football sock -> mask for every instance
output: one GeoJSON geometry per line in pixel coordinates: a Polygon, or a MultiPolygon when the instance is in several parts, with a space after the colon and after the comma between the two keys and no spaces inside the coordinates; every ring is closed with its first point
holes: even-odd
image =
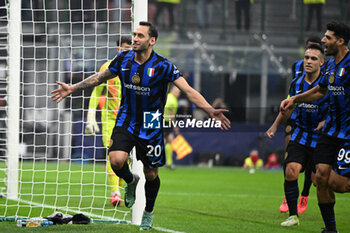
{"type": "Polygon", "coordinates": [[[145,188],[146,204],[145,211],[150,212],[152,212],[158,192],[160,185],[160,180],[158,175],[153,181],[150,181],[146,180],[145,184],[145,188]]]}
{"type": "Polygon", "coordinates": [[[308,196],[309,194],[310,188],[312,183],[311,176],[311,171],[305,170],[305,176],[303,189],[301,195],[304,196],[308,196]]]}
{"type": "Polygon", "coordinates": [[[115,174],[119,177],[123,178],[126,183],[131,183],[133,180],[133,174],[131,173],[127,162],[125,162],[122,168],[118,170],[114,169],[112,165],[112,168],[115,174]]]}
{"type": "Polygon", "coordinates": [[[289,181],[285,180],[284,185],[285,196],[286,198],[289,209],[289,212],[290,216],[295,215],[297,215],[298,217],[297,208],[297,202],[299,194],[298,184],[297,180],[291,181],[289,181]]]}
{"type": "Polygon", "coordinates": [[[325,227],[330,231],[336,231],[336,222],[335,218],[334,209],[335,202],[331,203],[320,203],[318,204],[320,209],[323,220],[325,224],[325,227]]]}

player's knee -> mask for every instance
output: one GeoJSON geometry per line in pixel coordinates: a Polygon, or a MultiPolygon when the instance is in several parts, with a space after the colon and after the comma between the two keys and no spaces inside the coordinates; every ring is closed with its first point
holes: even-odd
{"type": "Polygon", "coordinates": [[[155,180],[157,176],[158,175],[152,174],[147,174],[149,175],[145,175],[146,180],[151,181],[155,180]]]}
{"type": "Polygon", "coordinates": [[[144,168],[145,179],[149,181],[153,181],[158,175],[158,169],[149,169],[145,168],[147,169],[144,168]]]}
{"type": "Polygon", "coordinates": [[[109,156],[110,163],[112,168],[117,170],[122,168],[125,162],[125,158],[123,156],[119,156],[116,154],[110,153],[109,156]]]}
{"type": "Polygon", "coordinates": [[[111,157],[110,162],[111,166],[113,169],[117,169],[118,170],[122,168],[124,163],[125,162],[121,162],[123,161],[116,159],[112,159],[111,157]]]}
{"type": "Polygon", "coordinates": [[[299,171],[300,169],[298,167],[291,165],[293,164],[288,164],[286,168],[286,180],[294,180],[298,179],[299,171]]]}
{"type": "Polygon", "coordinates": [[[323,185],[327,184],[328,178],[328,173],[323,171],[324,170],[319,170],[321,169],[317,170],[316,174],[315,176],[317,185],[323,185]]]}

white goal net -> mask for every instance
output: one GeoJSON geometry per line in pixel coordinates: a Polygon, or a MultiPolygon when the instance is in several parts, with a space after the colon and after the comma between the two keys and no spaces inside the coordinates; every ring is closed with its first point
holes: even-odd
{"type": "MultiPolygon", "coordinates": [[[[76,93],[58,105],[50,99],[50,92],[58,87],[56,81],[75,83],[98,71],[102,64],[116,56],[117,41],[122,36],[130,36],[132,29],[132,16],[133,2],[125,0],[33,0],[19,1],[0,0],[0,196],[0,217],[46,217],[57,211],[70,214],[81,213],[95,219],[130,221],[130,211],[123,206],[115,207],[110,204],[111,191],[106,170],[106,151],[103,145],[100,133],[93,137],[85,135],[86,117],[91,90],[76,93]]],[[[97,110],[97,123],[100,118],[97,110]]]]}

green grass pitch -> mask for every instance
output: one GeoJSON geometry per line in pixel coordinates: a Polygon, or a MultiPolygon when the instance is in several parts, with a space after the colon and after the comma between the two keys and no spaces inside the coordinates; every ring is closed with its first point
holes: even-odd
{"type": "MultiPolygon", "coordinates": [[[[281,222],[287,218],[288,214],[279,212],[279,206],[283,197],[283,178],[282,171],[268,170],[259,170],[255,174],[251,174],[245,169],[226,167],[201,168],[190,167],[179,167],[174,171],[164,168],[160,169],[161,186],[155,208],[154,219],[154,226],[180,232],[209,233],[217,232],[248,233],[293,232],[304,233],[321,232],[323,222],[319,211],[314,187],[311,188],[308,208],[304,214],[300,216],[300,226],[284,228],[280,226],[281,222]]],[[[35,228],[18,228],[14,222],[0,222],[0,232],[104,232],[138,232],[138,227],[133,225],[99,223],[84,225],[65,225],[35,228]]],[[[337,199],[335,209],[338,229],[341,233],[350,232],[350,226],[348,218],[350,214],[349,202],[350,198],[349,194],[337,194],[337,199]]],[[[299,180],[300,191],[302,187],[303,174],[299,180]]],[[[154,229],[148,232],[161,232],[154,229]]]]}

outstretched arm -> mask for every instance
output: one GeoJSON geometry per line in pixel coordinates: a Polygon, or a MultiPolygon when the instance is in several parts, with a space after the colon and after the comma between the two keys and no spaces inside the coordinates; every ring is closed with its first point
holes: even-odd
{"type": "Polygon", "coordinates": [[[174,81],[174,83],[181,91],[185,93],[189,100],[197,106],[207,112],[210,116],[211,117],[220,121],[221,121],[221,128],[227,130],[230,128],[230,121],[225,117],[224,112],[228,112],[228,110],[224,109],[214,109],[205,99],[200,93],[188,85],[187,81],[182,77],[180,77],[174,81]]]}
{"type": "Polygon", "coordinates": [[[269,129],[266,131],[266,135],[271,139],[275,136],[275,132],[277,131],[278,126],[282,124],[288,120],[286,119],[289,119],[293,111],[293,109],[288,109],[288,111],[284,114],[283,115],[280,111],[279,113],[275,120],[269,129]]]}
{"type": "Polygon", "coordinates": [[[301,94],[293,96],[289,98],[282,101],[280,107],[282,114],[284,114],[286,110],[292,107],[294,103],[312,102],[320,99],[324,97],[327,93],[327,88],[322,87],[318,85],[313,88],[301,94]]]}
{"type": "Polygon", "coordinates": [[[116,76],[110,72],[108,68],[102,72],[92,75],[80,82],[73,85],[69,85],[65,83],[57,81],[55,82],[61,86],[61,87],[51,92],[51,98],[58,103],[60,102],[66,97],[74,92],[82,90],[87,88],[96,86],[107,80],[112,78],[116,76]]]}

